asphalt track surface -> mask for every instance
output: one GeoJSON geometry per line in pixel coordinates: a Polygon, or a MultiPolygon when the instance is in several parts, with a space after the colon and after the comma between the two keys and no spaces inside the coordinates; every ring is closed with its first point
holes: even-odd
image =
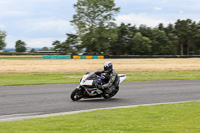
{"type": "Polygon", "coordinates": [[[178,80],[176,81],[145,81],[125,82],[120,85],[120,90],[117,95],[110,99],[105,99],[101,98],[95,99],[83,99],[79,101],[75,102],[70,99],[70,95],[73,90],[78,84],[59,84],[37,85],[11,86],[4,86],[0,87],[0,121],[6,119],[18,117],[39,115],[66,112],[93,109],[113,107],[121,106],[138,105],[146,104],[163,103],[173,102],[194,101],[200,101],[200,80],[178,80]]]}

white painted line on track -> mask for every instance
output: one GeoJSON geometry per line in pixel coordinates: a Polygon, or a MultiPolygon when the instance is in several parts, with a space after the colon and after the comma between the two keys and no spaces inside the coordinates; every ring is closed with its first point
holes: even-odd
{"type": "Polygon", "coordinates": [[[45,112],[42,112],[38,113],[32,113],[22,114],[18,114],[4,115],[0,116],[0,119],[5,118],[9,118],[13,117],[24,116],[37,115],[44,113],[45,112]]]}
{"type": "Polygon", "coordinates": [[[38,115],[43,113],[41,112],[37,112],[39,113],[30,113],[22,114],[18,114],[4,115],[0,116],[0,122],[7,121],[14,121],[15,119],[18,120],[16,119],[23,120],[20,118],[25,118],[26,120],[26,116],[28,118],[29,117],[40,116],[38,115]]]}
{"type": "MultiPolygon", "coordinates": [[[[16,117],[8,118],[3,118],[2,120],[1,116],[2,117],[1,115],[0,118],[0,122],[12,121],[23,120],[27,119],[40,118],[55,116],[63,115],[74,114],[86,112],[88,112],[100,110],[114,109],[123,108],[128,108],[142,106],[150,106],[155,105],[170,104],[181,103],[192,102],[194,101],[178,101],[180,102],[175,102],[159,103],[146,104],[134,105],[121,106],[113,107],[102,108],[92,109],[85,110],[73,111],[69,112],[53,113],[49,114],[37,115],[38,114],[40,113],[20,114],[17,114],[13,115],[13,116],[17,116],[16,117]],[[17,115],[18,115],[20,116],[18,117],[17,115]],[[31,114],[32,114],[31,116],[30,114],[31,114]],[[33,114],[35,114],[34,116],[33,114]],[[25,114],[26,116],[24,116],[25,114]],[[27,116],[28,114],[29,116],[27,116]]],[[[12,115],[5,115],[6,116],[12,116],[12,115]]],[[[196,101],[200,101],[200,100],[193,100],[196,101]]]]}

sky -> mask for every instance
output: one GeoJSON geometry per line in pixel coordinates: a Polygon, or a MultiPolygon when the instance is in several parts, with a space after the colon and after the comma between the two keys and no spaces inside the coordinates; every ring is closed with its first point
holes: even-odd
{"type": "MultiPolygon", "coordinates": [[[[52,42],[56,40],[65,41],[67,36],[66,37],[66,33],[75,33],[75,27],[70,24],[71,19],[72,20],[75,13],[73,6],[78,0],[0,0],[0,29],[6,31],[7,35],[6,40],[7,46],[5,47],[10,48],[15,47],[15,43],[18,39],[24,41],[27,45],[27,47],[33,47],[37,48],[48,47],[52,47],[52,42]]],[[[120,12],[115,16],[116,22],[119,26],[122,22],[126,24],[130,23],[137,26],[144,24],[150,27],[156,27],[159,23],[163,23],[166,27],[170,23],[175,23],[179,19],[192,19],[193,21],[200,22],[200,0],[115,0],[116,7],[120,7],[120,12]]]]}

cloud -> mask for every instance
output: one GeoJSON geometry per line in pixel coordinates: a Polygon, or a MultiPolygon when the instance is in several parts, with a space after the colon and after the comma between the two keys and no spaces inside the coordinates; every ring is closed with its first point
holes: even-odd
{"type": "Polygon", "coordinates": [[[5,27],[5,25],[1,24],[0,25],[0,30],[3,30],[5,27]]]}
{"type": "Polygon", "coordinates": [[[119,15],[116,19],[117,23],[119,24],[123,22],[124,23],[131,23],[132,25],[136,25],[138,26],[142,24],[144,24],[148,26],[155,27],[160,23],[162,23],[166,25],[172,22],[169,21],[161,18],[159,18],[157,17],[152,15],[146,14],[142,13],[144,14],[138,14],[130,13],[132,14],[124,15],[119,15]]]}
{"type": "Polygon", "coordinates": [[[48,47],[52,46],[53,41],[58,40],[62,42],[66,40],[66,38],[37,38],[33,39],[31,38],[28,38],[24,39],[28,47],[39,47],[39,48],[47,46],[48,47]]]}
{"type": "Polygon", "coordinates": [[[185,13],[181,10],[179,10],[179,12],[180,14],[185,13]]]}
{"type": "Polygon", "coordinates": [[[43,19],[39,20],[35,20],[33,23],[31,19],[30,22],[28,26],[29,27],[31,31],[39,31],[43,30],[48,31],[63,32],[62,33],[67,31],[68,28],[68,30],[71,29],[72,31],[72,26],[71,26],[69,21],[65,20],[52,20],[43,19]]]}
{"type": "Polygon", "coordinates": [[[9,28],[8,33],[22,38],[30,38],[28,37],[37,38],[42,38],[59,37],[66,37],[66,33],[75,33],[74,28],[70,23],[68,20],[58,19],[51,19],[47,18],[33,19],[29,18],[29,19],[18,20],[13,23],[15,24],[11,27],[8,27],[7,29],[9,28]]]}
{"type": "Polygon", "coordinates": [[[163,4],[164,3],[168,3],[168,0],[162,0],[159,2],[163,4]]]}
{"type": "Polygon", "coordinates": [[[66,33],[74,33],[73,28],[70,24],[70,22],[66,20],[61,20],[35,19],[27,19],[29,20],[25,20],[22,22],[20,21],[15,24],[16,27],[15,28],[13,32],[8,32],[8,36],[6,37],[7,47],[14,47],[17,40],[20,40],[25,41],[28,47],[38,47],[51,46],[52,42],[56,40],[64,41],[67,38],[66,33]]]}
{"type": "Polygon", "coordinates": [[[30,38],[32,37],[28,38],[22,38],[18,36],[16,36],[8,35],[6,38],[7,47],[9,48],[14,47],[17,40],[21,40],[25,42],[27,45],[27,47],[34,47],[39,48],[47,46],[45,47],[51,47],[53,42],[53,41],[58,40],[62,42],[66,40],[66,37],[51,37],[47,38],[49,37],[43,38],[30,38]]]}
{"type": "Polygon", "coordinates": [[[153,9],[158,11],[163,9],[160,7],[153,7],[155,8],[153,9]]]}
{"type": "Polygon", "coordinates": [[[11,3],[11,0],[1,0],[0,2],[0,6],[2,6],[2,7],[6,5],[11,3]]]}
{"type": "Polygon", "coordinates": [[[30,14],[30,13],[22,11],[12,10],[7,10],[3,12],[0,12],[0,17],[16,17],[23,16],[23,17],[31,15],[30,14]]]}

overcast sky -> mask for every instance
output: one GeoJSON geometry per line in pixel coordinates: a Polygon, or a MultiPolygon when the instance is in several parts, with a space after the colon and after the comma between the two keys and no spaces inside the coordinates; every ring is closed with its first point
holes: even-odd
{"type": "MultiPolygon", "coordinates": [[[[78,0],[0,0],[0,29],[7,32],[6,42],[7,44],[7,48],[15,46],[15,41],[20,40],[25,41],[28,47],[45,47],[43,46],[51,47],[53,41],[57,40],[64,41],[66,38],[66,33],[75,33],[75,28],[69,24],[72,18],[75,13],[73,6],[78,0]]],[[[200,0],[115,0],[116,6],[121,8],[120,13],[116,17],[116,22],[119,26],[121,22],[128,23],[139,26],[141,24],[145,24],[148,26],[155,27],[161,22],[166,25],[170,23],[174,23],[178,19],[185,19],[189,18],[196,22],[200,22],[200,0]]]]}

